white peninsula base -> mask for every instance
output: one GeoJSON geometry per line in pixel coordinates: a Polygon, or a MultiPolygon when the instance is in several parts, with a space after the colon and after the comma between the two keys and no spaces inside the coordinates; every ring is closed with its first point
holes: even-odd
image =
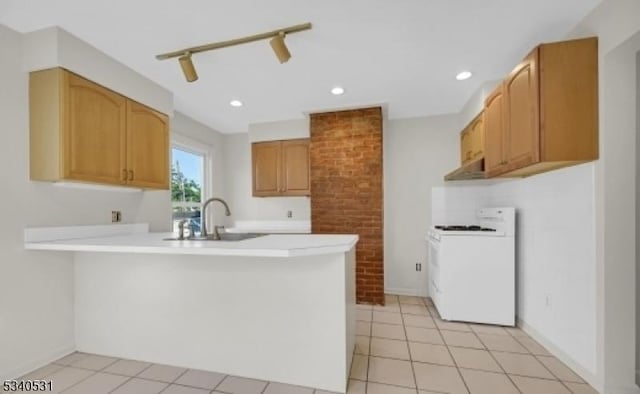
{"type": "MultiPolygon", "coordinates": [[[[105,253],[105,237],[92,243],[100,245],[100,252],[91,252],[86,240],[61,242],[76,245],[66,250],[75,250],[75,316],[76,346],[79,351],[180,366],[345,393],[355,340],[355,238],[344,244],[344,251],[315,254],[309,248],[304,254],[287,257],[273,257],[273,252],[265,252],[268,256],[256,256],[256,248],[244,255],[216,255],[208,246],[205,254],[182,254],[174,250],[173,254],[133,252],[128,244],[125,252],[105,253]]],[[[267,238],[283,236],[266,236],[259,239],[233,242],[232,248],[237,251],[243,241],[250,250],[252,241],[267,243],[267,238]]],[[[26,245],[32,249],[47,249],[44,242],[26,245]]],[[[294,235],[300,243],[303,237],[315,237],[314,245],[322,235],[294,235]]],[[[231,242],[219,242],[221,250],[231,242]]],[[[118,244],[117,237],[112,237],[113,244],[118,244]]]]}

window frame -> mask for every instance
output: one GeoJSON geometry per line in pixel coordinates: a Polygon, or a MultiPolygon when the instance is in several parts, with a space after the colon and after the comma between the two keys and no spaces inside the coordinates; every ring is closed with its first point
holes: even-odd
{"type": "MultiPolygon", "coordinates": [[[[193,139],[174,131],[172,133],[170,149],[171,149],[171,168],[173,165],[173,148],[186,152],[201,156],[203,159],[202,178],[201,193],[201,204],[205,202],[213,193],[212,171],[213,169],[213,147],[202,142],[193,139]]],[[[173,220],[173,201],[170,201],[171,206],[170,211],[170,219],[173,220]]],[[[170,167],[168,171],[172,171],[170,167]]]]}

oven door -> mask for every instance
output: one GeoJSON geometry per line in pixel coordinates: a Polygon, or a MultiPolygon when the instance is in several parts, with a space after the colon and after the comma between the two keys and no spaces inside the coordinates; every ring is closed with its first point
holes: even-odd
{"type": "Polygon", "coordinates": [[[439,260],[440,238],[436,234],[430,233],[428,239],[428,254],[429,270],[428,274],[430,279],[429,282],[429,294],[434,301],[442,290],[440,284],[440,264],[439,260]]]}

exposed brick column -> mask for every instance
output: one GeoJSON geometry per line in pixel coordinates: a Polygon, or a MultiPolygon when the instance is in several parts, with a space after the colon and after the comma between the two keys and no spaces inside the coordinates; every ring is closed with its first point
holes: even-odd
{"type": "Polygon", "coordinates": [[[358,234],[360,239],[356,249],[356,284],[357,302],[364,303],[384,304],[383,225],[383,177],[382,154],[382,120],[381,107],[316,114],[310,116],[311,207],[312,233],[345,233],[358,234]]]}

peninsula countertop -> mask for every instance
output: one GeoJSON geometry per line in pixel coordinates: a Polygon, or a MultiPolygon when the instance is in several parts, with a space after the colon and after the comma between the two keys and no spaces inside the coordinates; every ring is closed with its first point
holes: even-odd
{"type": "Polygon", "coordinates": [[[25,249],[36,250],[87,252],[102,252],[191,255],[232,256],[288,257],[322,255],[336,253],[346,253],[354,247],[358,240],[358,235],[302,234],[271,234],[238,241],[164,240],[176,236],[172,233],[160,233],[148,232],[148,226],[144,224],[132,224],[130,225],[59,227],[31,229],[25,229],[25,249]]]}

